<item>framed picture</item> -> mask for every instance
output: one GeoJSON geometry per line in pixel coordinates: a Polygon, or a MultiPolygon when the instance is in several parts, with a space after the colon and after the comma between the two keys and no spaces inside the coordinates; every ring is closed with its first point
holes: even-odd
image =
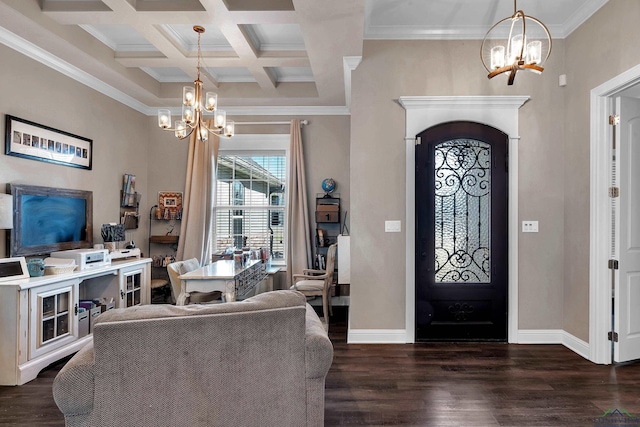
{"type": "Polygon", "coordinates": [[[30,159],[90,170],[92,169],[92,149],[93,141],[89,139],[6,114],[5,141],[5,154],[30,159]]]}
{"type": "Polygon", "coordinates": [[[26,261],[24,257],[14,257],[12,258],[8,258],[0,259],[0,282],[5,281],[20,279],[27,279],[30,277],[27,266],[26,261]]]}
{"type": "Polygon", "coordinates": [[[181,219],[182,209],[182,192],[159,192],[158,209],[157,215],[158,219],[181,219]]]}

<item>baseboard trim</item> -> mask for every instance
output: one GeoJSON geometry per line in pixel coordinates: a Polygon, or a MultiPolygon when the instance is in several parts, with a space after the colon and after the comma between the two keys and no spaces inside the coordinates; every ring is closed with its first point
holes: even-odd
{"type": "Polygon", "coordinates": [[[407,343],[406,336],[406,330],[402,329],[398,329],[392,330],[393,329],[377,330],[373,329],[355,330],[349,329],[347,336],[347,344],[403,344],[407,343]]]}
{"type": "Polygon", "coordinates": [[[563,331],[558,329],[559,330],[518,330],[517,335],[517,344],[563,344],[563,331]]]}
{"type": "Polygon", "coordinates": [[[589,343],[586,342],[563,330],[563,345],[576,353],[586,359],[590,361],[590,350],[589,343]]]}
{"type": "MultiPolygon", "coordinates": [[[[563,345],[574,352],[588,360],[590,352],[588,343],[563,330],[558,329],[554,330],[517,330],[517,344],[559,344],[563,345]]],[[[407,343],[406,336],[406,330],[402,329],[363,329],[357,330],[349,328],[347,336],[347,344],[403,344],[407,343]]]]}
{"type": "Polygon", "coordinates": [[[588,343],[563,330],[558,329],[556,330],[519,330],[517,334],[518,337],[517,344],[561,344],[588,360],[590,352],[588,343]]]}

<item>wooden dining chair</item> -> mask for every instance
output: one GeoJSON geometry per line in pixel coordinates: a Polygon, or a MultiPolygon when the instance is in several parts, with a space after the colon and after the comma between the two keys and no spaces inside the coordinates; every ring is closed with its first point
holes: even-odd
{"type": "Polygon", "coordinates": [[[307,299],[312,299],[318,296],[322,296],[323,310],[323,318],[327,327],[329,323],[328,316],[332,315],[331,298],[331,286],[333,282],[335,259],[337,248],[337,243],[332,245],[327,249],[326,264],[326,270],[304,269],[302,274],[295,274],[292,276],[293,284],[290,288],[296,290],[307,296],[307,299]]]}

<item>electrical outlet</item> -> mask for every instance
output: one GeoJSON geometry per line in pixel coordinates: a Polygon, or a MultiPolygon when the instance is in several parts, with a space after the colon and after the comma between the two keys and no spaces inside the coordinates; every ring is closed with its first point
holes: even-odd
{"type": "Polygon", "coordinates": [[[526,233],[530,232],[537,233],[539,229],[538,226],[538,221],[522,221],[522,233],[526,233]]]}

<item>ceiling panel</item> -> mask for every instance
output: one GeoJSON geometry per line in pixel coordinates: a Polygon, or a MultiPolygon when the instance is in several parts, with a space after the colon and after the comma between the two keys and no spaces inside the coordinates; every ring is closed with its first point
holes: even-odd
{"type": "Polygon", "coordinates": [[[305,50],[303,35],[299,25],[297,24],[250,24],[244,26],[252,41],[254,46],[261,51],[270,51],[305,50]]]}
{"type": "Polygon", "coordinates": [[[185,73],[182,69],[175,67],[141,67],[141,69],[158,81],[161,82],[189,82],[193,80],[190,76],[185,73]]]}
{"type": "Polygon", "coordinates": [[[313,82],[314,80],[312,69],[309,67],[269,67],[269,72],[273,75],[277,82],[313,82]]]}
{"type": "MultiPolygon", "coordinates": [[[[189,24],[168,24],[161,27],[185,51],[194,52],[197,50],[197,34],[193,29],[193,25],[189,24]]],[[[201,34],[201,47],[202,51],[229,51],[233,49],[220,29],[214,25],[200,25],[205,28],[205,32],[201,34]]]]}
{"type": "MultiPolygon", "coordinates": [[[[93,86],[130,106],[146,113],[159,105],[174,105],[177,83],[193,81],[196,75],[197,34],[193,30],[193,25],[202,25],[207,30],[201,36],[203,79],[204,85],[217,87],[221,105],[337,107],[348,111],[350,83],[348,76],[356,59],[362,56],[364,39],[481,39],[492,24],[513,13],[513,0],[180,0],[0,0],[0,41],[44,63],[47,57],[53,69],[61,70],[84,83],[92,81],[93,86]],[[109,49],[96,45],[95,39],[105,44],[109,49]]],[[[518,7],[547,24],[555,38],[565,37],[605,4],[608,0],[518,0],[518,7]]]]}
{"type": "Polygon", "coordinates": [[[255,82],[256,80],[252,74],[247,68],[243,67],[207,67],[206,69],[217,81],[222,82],[255,82]]]}
{"type": "MultiPolygon", "coordinates": [[[[83,29],[116,52],[130,52],[154,51],[158,50],[144,37],[134,28],[125,24],[99,24],[95,25],[80,25],[83,29]]],[[[74,0],[78,2],[83,0],[74,0]]]]}

